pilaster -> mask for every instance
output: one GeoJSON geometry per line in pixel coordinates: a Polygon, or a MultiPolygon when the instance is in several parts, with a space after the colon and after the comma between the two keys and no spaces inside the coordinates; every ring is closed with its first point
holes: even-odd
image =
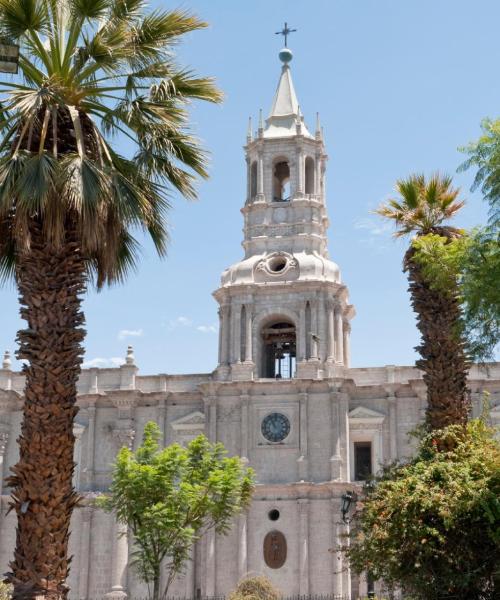
{"type": "Polygon", "coordinates": [[[309,499],[300,499],[297,501],[299,516],[299,594],[305,596],[309,594],[309,499]]]}
{"type": "Polygon", "coordinates": [[[298,471],[299,481],[308,481],[308,421],[307,417],[308,407],[308,393],[302,390],[299,394],[299,408],[300,414],[299,418],[300,430],[300,438],[299,442],[300,446],[300,456],[297,461],[298,465],[298,471]]]}
{"type": "Polygon", "coordinates": [[[79,600],[87,600],[88,596],[89,573],[90,563],[90,540],[92,524],[92,518],[94,509],[92,505],[86,505],[81,508],[81,526],[79,538],[79,551],[80,559],[79,563],[78,596],[79,600]]]}

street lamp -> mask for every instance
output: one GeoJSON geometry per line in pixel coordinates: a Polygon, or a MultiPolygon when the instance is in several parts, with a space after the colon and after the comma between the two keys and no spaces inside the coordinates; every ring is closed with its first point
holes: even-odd
{"type": "Polygon", "coordinates": [[[352,504],[356,504],[357,500],[357,495],[355,491],[346,491],[341,497],[342,502],[341,505],[342,520],[346,524],[350,522],[350,518],[348,516],[350,509],[352,504]]]}

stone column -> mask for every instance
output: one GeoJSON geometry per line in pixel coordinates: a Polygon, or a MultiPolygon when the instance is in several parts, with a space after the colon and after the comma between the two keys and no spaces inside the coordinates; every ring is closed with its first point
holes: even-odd
{"type": "Polygon", "coordinates": [[[337,387],[333,386],[330,388],[331,420],[332,442],[332,452],[330,460],[331,466],[331,480],[336,481],[341,480],[341,468],[342,464],[341,445],[340,433],[341,429],[339,404],[340,402],[340,396],[337,387]]]}
{"type": "Polygon", "coordinates": [[[343,356],[344,364],[348,369],[350,366],[350,334],[351,328],[349,323],[346,320],[343,324],[343,356]]]}
{"type": "Polygon", "coordinates": [[[248,552],[247,529],[247,513],[246,512],[239,514],[238,525],[238,580],[244,579],[248,572],[248,552]]]}
{"type": "Polygon", "coordinates": [[[166,418],[166,413],[167,409],[166,404],[166,398],[162,398],[158,400],[157,411],[157,422],[161,432],[162,436],[159,440],[163,442],[163,446],[166,446],[166,425],[167,427],[166,418]]]}
{"type": "Polygon", "coordinates": [[[228,305],[224,305],[221,307],[222,315],[222,322],[221,326],[222,334],[222,344],[220,358],[220,365],[227,365],[229,361],[229,357],[230,323],[230,310],[228,305]]]}
{"type": "Polygon", "coordinates": [[[299,519],[299,595],[309,595],[309,499],[298,499],[299,519]]]}
{"type": "Polygon", "coordinates": [[[186,599],[190,599],[195,597],[195,562],[195,549],[194,544],[189,551],[189,557],[186,565],[185,578],[185,589],[186,599]]]}
{"type": "MultiPolygon", "coordinates": [[[[206,535],[206,567],[205,596],[215,596],[216,576],[215,547],[215,531],[211,528],[206,535]]],[[[204,399],[205,405],[205,410],[208,419],[207,436],[210,442],[215,442],[217,438],[217,398],[214,396],[208,396],[204,399]]]]}
{"type": "Polygon", "coordinates": [[[318,305],[316,300],[310,302],[311,314],[311,359],[318,360],[318,313],[318,305]]]}
{"type": "Polygon", "coordinates": [[[80,489],[81,484],[82,456],[82,437],[85,430],[85,427],[78,423],[74,422],[73,425],[73,432],[75,440],[74,447],[74,457],[75,467],[73,475],[73,485],[76,489],[80,489]]]}
{"type": "Polygon", "coordinates": [[[315,167],[314,188],[314,192],[316,196],[319,196],[321,192],[321,155],[317,154],[316,153],[315,160],[315,167]]]}
{"type": "Polygon", "coordinates": [[[249,425],[248,413],[249,409],[249,396],[246,394],[240,394],[241,412],[241,429],[240,433],[241,443],[241,459],[248,462],[248,438],[250,430],[249,425]]]}
{"type": "Polygon", "coordinates": [[[89,374],[89,388],[88,392],[90,395],[94,395],[98,394],[98,372],[97,368],[91,368],[89,374]]]}
{"type": "Polygon", "coordinates": [[[214,529],[210,529],[206,534],[206,573],[205,596],[210,597],[214,597],[216,594],[216,573],[215,550],[215,533],[214,529]]]}
{"type": "Polygon", "coordinates": [[[249,203],[251,199],[251,163],[250,159],[247,155],[246,157],[247,173],[247,203],[249,203]]]}
{"type": "Polygon", "coordinates": [[[327,360],[334,363],[335,357],[335,350],[334,327],[334,306],[331,301],[328,305],[328,343],[327,360]]]}
{"type": "Polygon", "coordinates": [[[217,436],[217,407],[216,400],[217,400],[215,396],[208,396],[204,399],[206,410],[206,416],[208,420],[207,436],[210,442],[215,443],[217,436]]]}
{"type": "Polygon", "coordinates": [[[397,460],[398,455],[397,432],[397,400],[394,394],[394,390],[390,390],[388,395],[389,413],[389,429],[390,451],[390,457],[391,461],[397,460]]]}
{"type": "Polygon", "coordinates": [[[79,552],[80,556],[79,573],[79,577],[78,598],[81,600],[87,600],[88,596],[89,571],[90,563],[90,539],[92,516],[94,510],[92,505],[88,505],[81,508],[81,527],[79,539],[79,552]]]}
{"type": "Polygon", "coordinates": [[[331,502],[332,517],[333,523],[332,542],[332,546],[331,550],[332,554],[333,592],[335,596],[343,596],[343,554],[341,550],[343,543],[343,539],[342,537],[344,524],[340,520],[341,509],[339,500],[335,498],[331,502]]]}
{"type": "Polygon", "coordinates": [[[89,404],[87,408],[88,416],[87,441],[86,456],[85,481],[85,489],[88,491],[92,490],[94,486],[94,457],[95,435],[95,431],[96,409],[95,404],[89,404]]]}
{"type": "Polygon", "coordinates": [[[297,171],[297,196],[302,197],[305,191],[304,188],[304,154],[302,148],[298,148],[296,157],[297,171]]]}
{"type": "MultiPolygon", "coordinates": [[[[344,566],[344,560],[345,554],[342,557],[342,585],[343,593],[346,598],[351,598],[351,572],[348,560],[346,558],[344,566]]],[[[340,527],[341,541],[344,547],[349,547],[350,543],[350,537],[349,539],[350,529],[350,524],[343,524],[341,521],[340,527]]],[[[339,505],[339,515],[340,513],[340,503],[339,505]]]]}
{"type": "Polygon", "coordinates": [[[252,362],[253,357],[252,344],[252,308],[250,305],[246,305],[246,316],[245,331],[246,335],[245,346],[245,356],[244,358],[245,362],[252,362]]]}
{"type": "Polygon", "coordinates": [[[300,481],[308,481],[308,429],[307,414],[308,394],[305,390],[299,393],[299,407],[300,413],[299,420],[300,434],[299,432],[300,440],[299,438],[300,450],[300,456],[298,460],[298,473],[300,481]]]}
{"type": "Polygon", "coordinates": [[[258,168],[257,195],[259,201],[264,201],[264,164],[262,151],[259,151],[258,156],[258,168]]]}
{"type": "Polygon", "coordinates": [[[233,306],[233,313],[232,317],[233,327],[232,353],[231,363],[237,363],[241,361],[241,308],[242,308],[240,304],[233,306]]]}
{"type": "Polygon", "coordinates": [[[335,338],[336,360],[337,364],[343,364],[344,360],[343,353],[343,328],[342,309],[340,305],[337,305],[335,309],[335,338]]]}
{"type": "Polygon", "coordinates": [[[343,457],[341,468],[341,479],[346,482],[350,482],[350,451],[349,428],[349,419],[348,415],[349,411],[349,399],[346,393],[341,392],[339,395],[339,432],[340,456],[343,457]]]}
{"type": "Polygon", "coordinates": [[[127,526],[115,520],[114,527],[114,533],[112,549],[111,574],[111,589],[104,597],[110,600],[122,600],[127,598],[127,591],[126,593],[127,581],[128,551],[128,535],[127,526]]]}
{"type": "Polygon", "coordinates": [[[6,431],[0,431],[0,498],[3,490],[4,468],[3,464],[4,462],[4,457],[6,453],[7,443],[8,445],[9,433],[6,431]]]}
{"type": "Polygon", "coordinates": [[[306,351],[306,336],[310,334],[306,330],[305,304],[305,302],[300,305],[299,328],[298,336],[299,352],[299,360],[307,360],[306,351]]]}
{"type": "Polygon", "coordinates": [[[222,358],[223,336],[223,326],[222,311],[223,311],[222,307],[219,307],[217,312],[218,312],[219,321],[218,342],[218,356],[219,364],[222,364],[222,358]]]}

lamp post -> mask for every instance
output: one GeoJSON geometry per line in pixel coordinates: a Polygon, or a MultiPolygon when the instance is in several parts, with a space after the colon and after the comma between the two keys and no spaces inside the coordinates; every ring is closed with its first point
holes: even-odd
{"type": "Polygon", "coordinates": [[[19,46],[10,42],[0,40],[0,72],[13,74],[17,74],[18,70],[19,54],[19,46]]]}
{"type": "Polygon", "coordinates": [[[351,519],[348,515],[352,505],[357,503],[357,495],[355,491],[346,491],[341,497],[342,502],[341,505],[342,521],[347,524],[350,523],[351,519]]]}

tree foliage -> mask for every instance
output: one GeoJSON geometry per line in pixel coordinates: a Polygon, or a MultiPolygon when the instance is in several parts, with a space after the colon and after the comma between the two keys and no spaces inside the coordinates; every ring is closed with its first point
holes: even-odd
{"type": "Polygon", "coordinates": [[[15,256],[30,246],[30,218],[42,220],[45,239],[52,244],[61,244],[68,222],[76,223],[88,273],[100,285],[122,279],[137,260],[136,230],[143,230],[150,236],[160,256],[165,254],[167,235],[165,216],[172,190],[176,189],[186,198],[196,197],[194,183],[197,176],[206,177],[206,155],[190,130],[187,110],[192,99],[220,102],[221,95],[210,78],[197,77],[191,70],[176,64],[173,48],[185,34],[206,27],[206,23],[186,11],[178,10],[147,12],[145,0],[1,0],[0,5],[0,37],[15,40],[20,46],[20,77],[0,82],[0,132],[3,138],[0,148],[0,276],[14,276],[15,256]],[[131,156],[127,157],[121,151],[126,140],[131,156]]]}
{"type": "Polygon", "coordinates": [[[351,544],[347,551],[352,566],[356,572],[370,571],[374,578],[403,588],[415,600],[439,600],[449,598],[475,600],[492,600],[498,597],[500,590],[500,570],[498,566],[500,547],[500,445],[482,419],[476,419],[469,423],[465,432],[459,425],[423,436],[416,457],[407,464],[388,467],[384,473],[367,488],[351,536],[351,544]]]}
{"type": "Polygon", "coordinates": [[[414,257],[422,267],[426,278],[435,289],[439,289],[446,293],[458,287],[460,301],[463,308],[460,327],[467,342],[467,350],[471,359],[482,361],[494,358],[494,351],[500,340],[500,242],[487,228],[473,230],[462,237],[450,241],[438,235],[431,234],[419,238],[412,243],[416,251],[414,257]]]}
{"type": "Polygon", "coordinates": [[[142,444],[135,453],[124,446],[119,453],[114,466],[112,483],[108,494],[98,499],[98,505],[108,511],[114,511],[118,520],[128,526],[133,536],[134,562],[140,576],[146,582],[153,585],[152,592],[153,599],[164,598],[173,579],[183,568],[190,556],[190,550],[196,540],[210,529],[219,534],[226,534],[231,526],[233,517],[249,505],[253,489],[253,471],[245,467],[239,457],[227,457],[223,445],[219,443],[212,444],[201,434],[184,448],[176,443],[161,450],[158,443],[160,432],[155,422],[148,422],[145,427],[142,444]],[[165,559],[167,563],[168,578],[164,590],[159,588],[162,563],[165,559]]]}
{"type": "Polygon", "coordinates": [[[492,231],[498,232],[500,227],[500,120],[484,119],[481,124],[483,133],[478,140],[460,149],[463,152],[468,154],[469,158],[459,167],[458,171],[464,171],[473,167],[477,168],[472,191],[480,188],[490,208],[489,215],[489,225],[492,231]]]}

